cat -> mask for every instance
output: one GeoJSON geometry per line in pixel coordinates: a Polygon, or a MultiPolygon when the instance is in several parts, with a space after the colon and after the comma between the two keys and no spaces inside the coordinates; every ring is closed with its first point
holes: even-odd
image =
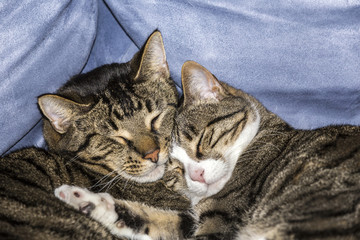
{"type": "Polygon", "coordinates": [[[127,63],[116,63],[102,66],[87,73],[76,76],[71,79],[54,94],[44,94],[38,98],[38,104],[43,116],[43,134],[48,146],[48,151],[34,147],[18,150],[2,158],[0,164],[0,185],[1,189],[0,198],[1,207],[0,214],[0,239],[114,239],[108,230],[98,223],[83,216],[59,201],[53,194],[54,189],[63,184],[72,184],[90,188],[94,191],[106,190],[116,197],[145,202],[151,205],[173,209],[187,209],[189,204],[185,198],[169,190],[160,179],[165,171],[171,134],[178,100],[178,94],[174,83],[170,77],[162,37],[160,31],[155,31],[149,38],[143,48],[127,63]],[[160,194],[152,197],[154,191],[160,194]]]}
{"type": "Polygon", "coordinates": [[[339,126],[329,126],[313,130],[298,130],[291,127],[279,117],[265,108],[258,100],[246,93],[218,80],[206,68],[195,62],[189,61],[183,64],[182,72],[183,100],[176,117],[171,149],[171,165],[173,174],[177,173],[171,184],[175,190],[185,195],[191,200],[192,206],[190,212],[176,211],[167,211],[151,207],[136,202],[114,199],[109,195],[103,203],[97,194],[75,186],[61,186],[54,192],[57,197],[77,209],[82,204],[86,206],[91,205],[91,210],[82,211],[101,222],[106,222],[102,217],[93,213],[112,213],[114,218],[105,223],[114,235],[136,239],[304,239],[360,239],[360,127],[347,125],[339,126]],[[108,208],[98,208],[105,202],[108,208]],[[169,225],[158,223],[157,218],[169,225]],[[78,197],[75,193],[81,193],[78,197]]]}

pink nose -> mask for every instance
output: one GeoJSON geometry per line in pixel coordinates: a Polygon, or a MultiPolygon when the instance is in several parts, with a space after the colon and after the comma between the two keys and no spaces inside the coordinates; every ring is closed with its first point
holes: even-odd
{"type": "Polygon", "coordinates": [[[203,183],[205,183],[204,174],[204,169],[202,168],[197,168],[195,169],[191,169],[190,172],[190,177],[193,181],[197,181],[203,183]]]}
{"type": "Polygon", "coordinates": [[[158,157],[160,150],[161,149],[157,149],[153,151],[154,152],[149,153],[144,156],[144,159],[148,159],[153,162],[156,163],[158,161],[158,157]]]}

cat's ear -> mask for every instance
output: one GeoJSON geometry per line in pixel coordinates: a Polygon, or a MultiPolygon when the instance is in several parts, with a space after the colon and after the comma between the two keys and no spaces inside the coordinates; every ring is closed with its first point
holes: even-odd
{"type": "Polygon", "coordinates": [[[169,68],[166,60],[166,56],[164,47],[161,33],[159,31],[155,31],[148,39],[142,50],[137,54],[134,57],[131,61],[132,66],[136,68],[136,73],[134,79],[136,80],[140,79],[142,80],[155,79],[160,77],[169,78],[170,74],[169,68]]]}
{"type": "Polygon", "coordinates": [[[39,96],[38,100],[38,104],[40,109],[44,115],[50,122],[52,126],[57,132],[61,133],[65,133],[68,129],[74,116],[85,112],[90,109],[90,105],[80,104],[62,97],[56,95],[50,94],[39,96]]]}
{"type": "Polygon", "coordinates": [[[193,61],[188,61],[183,64],[181,74],[182,84],[184,96],[184,105],[190,104],[197,101],[206,100],[213,100],[218,101],[224,98],[227,94],[225,89],[221,85],[214,75],[204,67],[197,63],[193,61]]]}

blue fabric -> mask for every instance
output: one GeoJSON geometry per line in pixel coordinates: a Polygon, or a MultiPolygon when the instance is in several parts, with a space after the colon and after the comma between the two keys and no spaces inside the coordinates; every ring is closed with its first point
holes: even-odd
{"type": "MultiPolygon", "coordinates": [[[[2,1],[0,5],[0,17],[1,21],[0,36],[0,77],[1,81],[0,92],[0,134],[1,138],[0,149],[2,153],[23,138],[26,134],[41,118],[36,104],[38,95],[48,92],[53,92],[71,76],[80,72],[87,60],[96,35],[97,11],[97,0],[79,0],[75,1],[67,0],[30,0],[18,1],[2,1]]],[[[27,142],[26,145],[43,145],[42,138],[34,138],[27,142]]]]}
{"type": "Polygon", "coordinates": [[[189,60],[194,60],[206,67],[219,79],[225,81],[254,95],[266,106],[294,126],[300,128],[313,128],[331,124],[340,124],[345,123],[360,124],[360,1],[336,0],[297,0],[293,1],[279,0],[222,0],[204,1],[200,0],[176,1],[160,0],[152,1],[130,0],[126,1],[106,0],[119,22],[139,47],[154,29],[158,28],[163,34],[169,64],[172,75],[179,85],[182,62],[189,60]]]}
{"type": "Polygon", "coordinates": [[[41,133],[40,114],[36,106],[36,97],[44,93],[53,92],[71,76],[106,63],[128,61],[154,30],[159,29],[163,35],[169,66],[173,77],[179,87],[181,66],[185,60],[194,60],[205,66],[221,80],[225,81],[254,95],[270,109],[294,126],[300,128],[313,128],[331,124],[360,124],[360,0],[296,0],[292,1],[278,0],[215,0],[211,1],[149,0],[104,0],[13,0],[0,3],[0,102],[0,153],[29,145],[45,146],[41,133]]]}

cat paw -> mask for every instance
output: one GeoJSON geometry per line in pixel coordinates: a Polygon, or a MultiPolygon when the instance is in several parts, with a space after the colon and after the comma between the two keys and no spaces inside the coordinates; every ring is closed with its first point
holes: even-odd
{"type": "MultiPolygon", "coordinates": [[[[62,201],[94,219],[102,224],[109,229],[111,233],[119,237],[124,237],[129,239],[140,240],[152,240],[146,233],[141,233],[137,230],[130,227],[128,227],[132,224],[126,224],[124,216],[123,216],[126,209],[123,207],[122,211],[120,211],[120,217],[115,209],[116,202],[111,195],[107,193],[94,193],[84,188],[79,187],[75,186],[63,185],[56,189],[55,190],[55,196],[62,201]]],[[[121,200],[116,200],[116,201],[121,202],[121,200]]],[[[126,218],[128,221],[130,220],[126,218]]]]}
{"type": "Polygon", "coordinates": [[[163,177],[162,180],[165,186],[169,189],[175,192],[180,193],[182,194],[184,189],[187,187],[186,182],[184,178],[184,170],[182,165],[179,161],[172,159],[170,159],[167,164],[167,168],[163,177]]]}
{"type": "Polygon", "coordinates": [[[114,224],[119,217],[115,211],[115,204],[114,200],[110,194],[106,193],[94,193],[84,188],[82,188],[75,186],[63,185],[56,189],[55,190],[55,196],[66,203],[71,206],[94,219],[104,224],[114,224]]]}

